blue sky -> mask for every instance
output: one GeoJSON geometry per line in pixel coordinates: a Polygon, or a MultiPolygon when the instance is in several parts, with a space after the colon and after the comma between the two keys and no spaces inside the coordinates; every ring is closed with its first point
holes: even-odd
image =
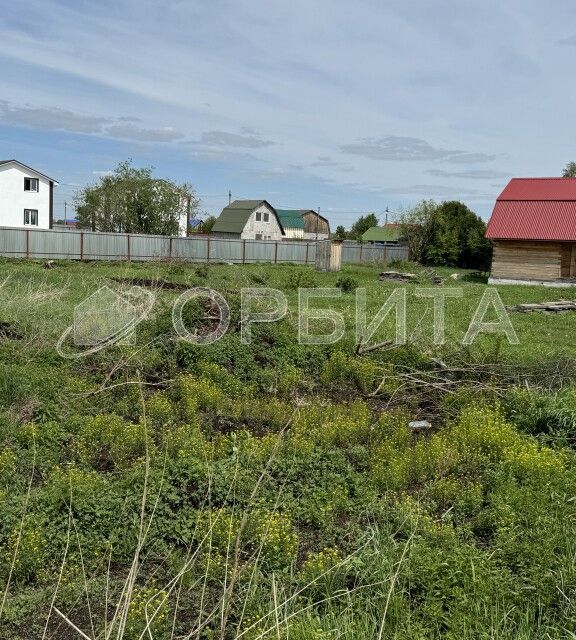
{"type": "Polygon", "coordinates": [[[482,1],[408,0],[343,2],[339,0],[214,0],[205,3],[194,0],[25,0],[3,4],[0,20],[0,158],[16,157],[60,180],[56,198],[56,217],[78,189],[130,156],[137,165],[153,165],[159,176],[193,183],[202,198],[202,210],[217,214],[226,203],[229,188],[235,198],[265,198],[279,208],[319,208],[335,224],[349,225],[360,213],[394,211],[425,198],[461,200],[487,219],[496,196],[511,176],[558,176],[568,160],[576,160],[576,81],[576,23],[572,1],[557,0],[552,8],[535,0],[482,1]]]}

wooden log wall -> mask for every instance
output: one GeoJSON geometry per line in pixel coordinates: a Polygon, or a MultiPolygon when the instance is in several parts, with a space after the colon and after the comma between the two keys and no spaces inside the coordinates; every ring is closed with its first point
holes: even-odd
{"type": "MultiPolygon", "coordinates": [[[[562,263],[566,264],[565,251],[562,243],[525,241],[499,241],[495,241],[491,273],[492,277],[531,280],[555,280],[562,277],[562,263]]],[[[568,256],[568,265],[571,260],[568,256]]]]}

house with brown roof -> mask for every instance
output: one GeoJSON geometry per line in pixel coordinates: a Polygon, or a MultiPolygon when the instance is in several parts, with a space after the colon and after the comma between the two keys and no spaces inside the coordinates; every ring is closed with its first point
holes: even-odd
{"type": "Polygon", "coordinates": [[[498,198],[487,227],[486,236],[494,241],[494,248],[491,272],[489,282],[493,284],[521,283],[532,284],[537,283],[560,286],[576,284],[576,178],[515,178],[510,181],[498,198]]]}
{"type": "Polygon", "coordinates": [[[304,231],[303,238],[311,240],[324,240],[329,238],[330,234],[330,225],[328,219],[313,210],[306,210],[304,209],[299,211],[304,223],[304,231]]]}

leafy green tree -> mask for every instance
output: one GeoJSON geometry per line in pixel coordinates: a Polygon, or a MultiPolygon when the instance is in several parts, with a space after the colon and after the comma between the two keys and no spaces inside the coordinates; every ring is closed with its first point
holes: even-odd
{"type": "Polygon", "coordinates": [[[423,201],[407,213],[402,220],[412,257],[420,262],[427,264],[454,266],[487,270],[491,264],[492,242],[485,238],[486,223],[463,203],[456,201],[449,201],[437,204],[432,201],[423,201]]]}
{"type": "Polygon", "coordinates": [[[210,233],[217,219],[215,216],[208,216],[203,222],[201,226],[201,232],[204,233],[210,233]]]}
{"type": "Polygon", "coordinates": [[[421,263],[425,263],[427,259],[427,251],[433,236],[433,225],[434,215],[438,205],[432,200],[423,200],[412,208],[405,211],[401,212],[399,220],[402,225],[402,236],[407,243],[411,259],[421,263]]]}
{"type": "Polygon", "coordinates": [[[379,225],[378,219],[374,213],[371,213],[364,216],[360,216],[356,222],[354,222],[351,228],[350,234],[349,234],[352,239],[360,240],[363,233],[364,233],[370,228],[379,225]]]}
{"type": "Polygon", "coordinates": [[[193,217],[199,206],[199,201],[192,186],[187,184],[178,185],[172,181],[153,177],[151,168],[135,168],[130,159],[120,163],[111,175],[103,176],[97,184],[86,187],[76,195],[76,205],[79,224],[95,231],[104,231],[168,235],[178,235],[189,217],[193,217]]]}
{"type": "Polygon", "coordinates": [[[565,167],[563,171],[562,177],[576,177],[576,162],[572,161],[565,166],[565,167]]]}
{"type": "Polygon", "coordinates": [[[335,230],[334,237],[337,240],[345,240],[347,237],[347,233],[343,225],[338,225],[335,230]]]}

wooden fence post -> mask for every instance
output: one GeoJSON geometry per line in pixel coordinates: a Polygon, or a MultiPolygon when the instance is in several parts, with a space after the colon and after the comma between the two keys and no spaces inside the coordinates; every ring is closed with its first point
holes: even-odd
{"type": "Polygon", "coordinates": [[[80,261],[83,261],[84,249],[84,234],[81,230],[80,235],[80,261]]]}
{"type": "Polygon", "coordinates": [[[274,261],[275,265],[277,263],[278,245],[278,241],[276,241],[275,246],[275,250],[274,261]]]}
{"type": "Polygon", "coordinates": [[[384,245],[384,262],[386,265],[387,261],[387,247],[388,246],[384,245]]]}
{"type": "Polygon", "coordinates": [[[243,240],[242,255],[242,263],[245,264],[246,258],[246,239],[243,240]]]}
{"type": "Polygon", "coordinates": [[[309,244],[307,241],[306,245],[305,260],[305,264],[308,264],[309,246],[309,244]]]}
{"type": "Polygon", "coordinates": [[[173,239],[170,235],[169,242],[169,254],[168,256],[170,261],[172,258],[173,243],[173,239]]]}
{"type": "Polygon", "coordinates": [[[127,257],[128,261],[131,261],[131,253],[130,236],[131,235],[127,234],[127,257]]]}
{"type": "Polygon", "coordinates": [[[26,253],[26,258],[29,258],[29,229],[26,229],[25,237],[26,253]]]}
{"type": "Polygon", "coordinates": [[[363,249],[363,244],[361,244],[360,247],[359,263],[362,263],[363,249]]]}
{"type": "Polygon", "coordinates": [[[210,248],[211,244],[210,237],[209,235],[207,238],[207,257],[206,255],[207,262],[210,262],[210,248]]]}

